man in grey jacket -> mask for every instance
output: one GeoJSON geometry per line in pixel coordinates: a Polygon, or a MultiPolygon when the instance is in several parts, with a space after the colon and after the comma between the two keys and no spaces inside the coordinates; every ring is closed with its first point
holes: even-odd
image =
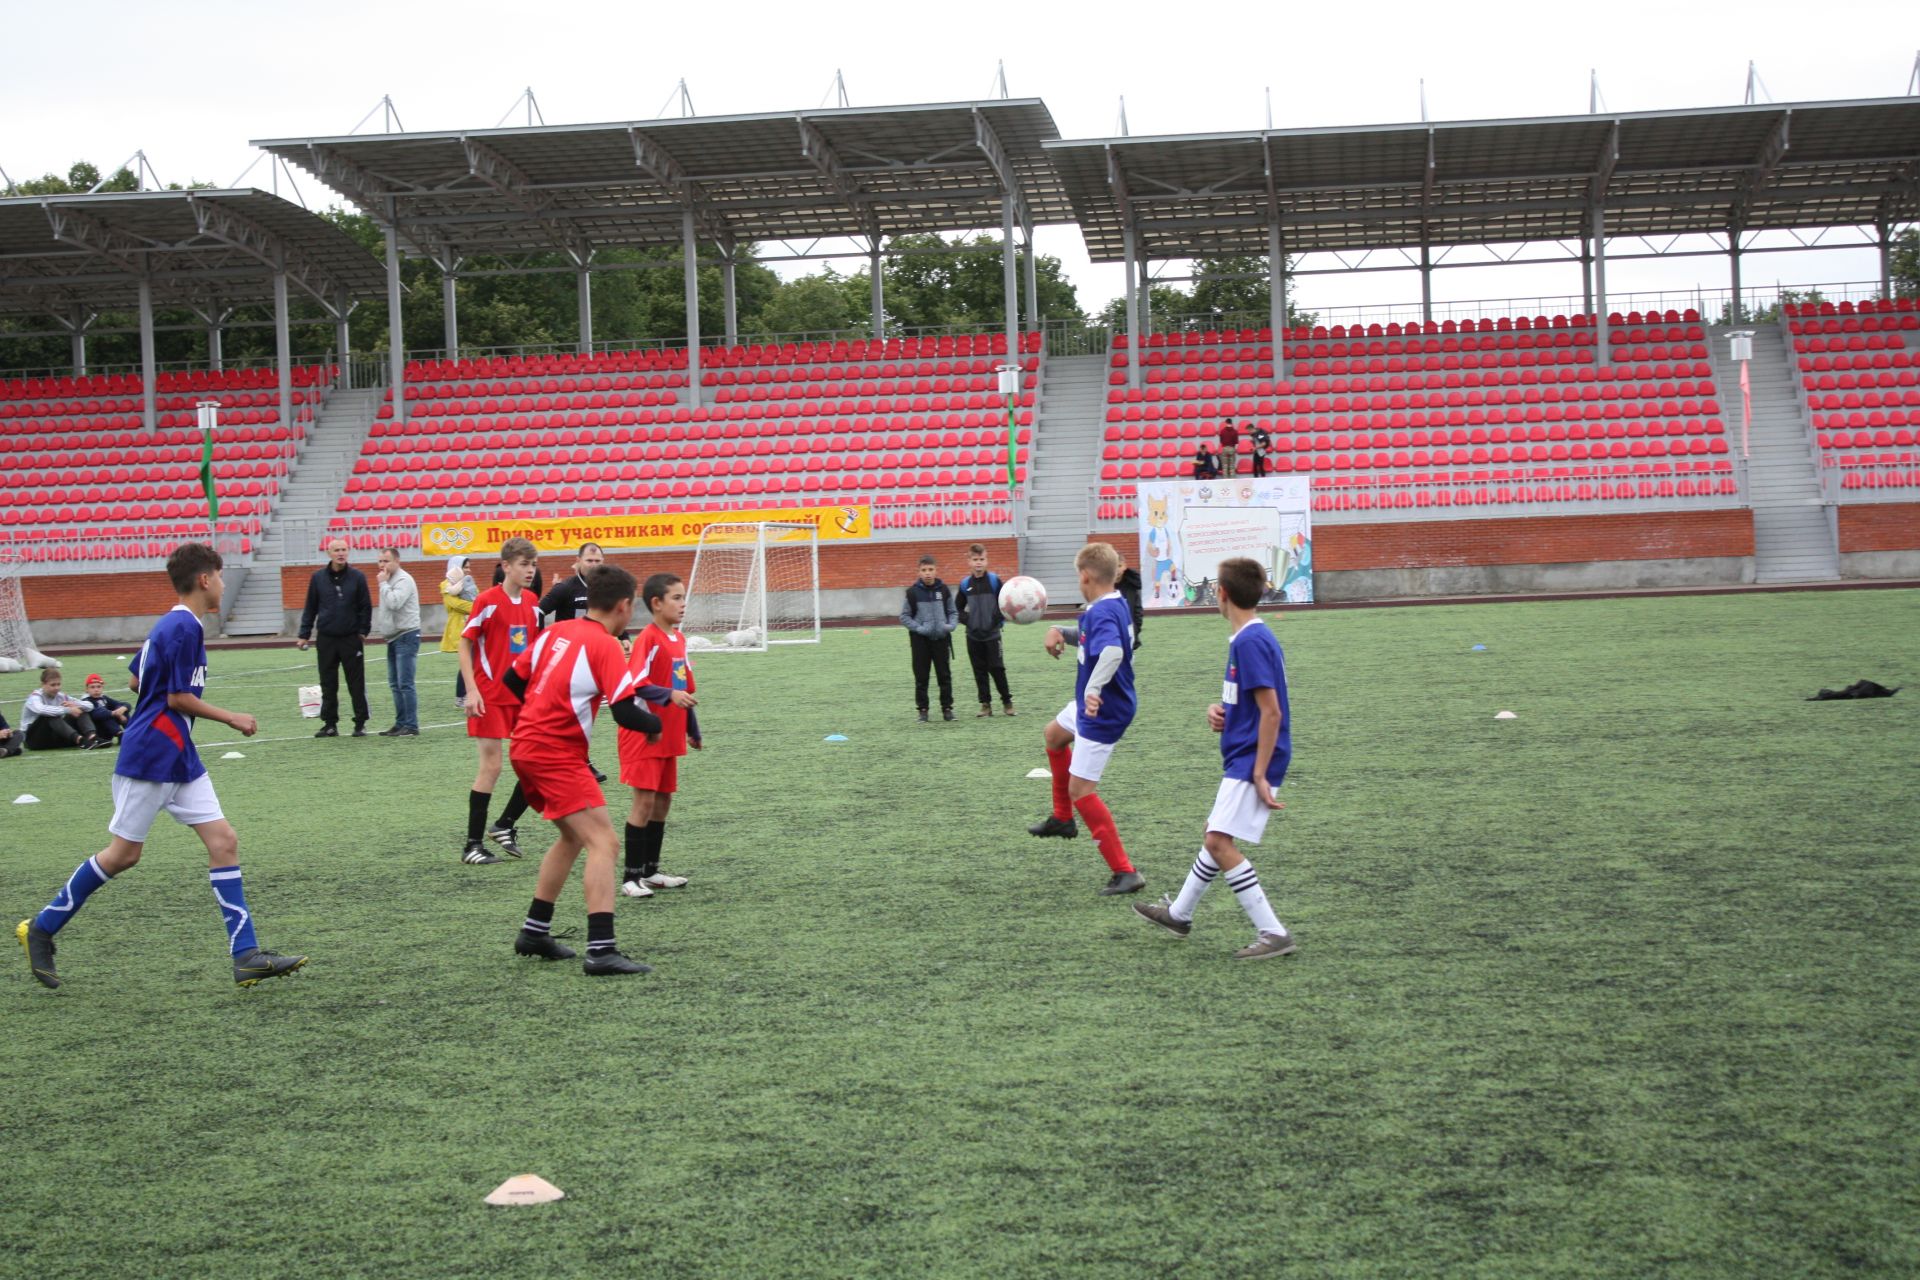
{"type": "Polygon", "coordinates": [[[929,670],[937,674],[943,719],[954,721],[951,667],[951,634],[957,628],[958,614],[953,592],[937,575],[935,558],[931,554],[920,557],[917,581],[908,587],[900,620],[910,633],[916,704],[919,721],[929,721],[929,670]]]}
{"type": "Polygon", "coordinates": [[[419,736],[415,675],[420,642],[420,601],[415,581],[401,566],[398,550],[389,548],[379,551],[379,598],[373,611],[373,627],[386,641],[389,684],[395,707],[395,723],[380,736],[419,736]]]}

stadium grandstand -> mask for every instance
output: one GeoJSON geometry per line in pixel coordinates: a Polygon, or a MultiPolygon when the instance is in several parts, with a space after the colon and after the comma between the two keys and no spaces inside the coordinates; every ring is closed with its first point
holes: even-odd
{"type": "MultiPolygon", "coordinates": [[[[384,267],[325,220],[258,190],[0,199],[0,315],[46,317],[73,336],[72,375],[0,378],[0,522],[43,642],[116,636],[153,610],[70,579],[148,561],[205,525],[196,406],[220,406],[214,449],[226,545],[252,574],[230,598],[229,634],[278,634],[323,537],[417,549],[426,523],[859,506],[871,512],[869,538],[822,548],[828,613],[872,613],[922,551],[992,537],[998,560],[1057,581],[1081,542],[1137,528],[1133,483],[1183,474],[1196,444],[1227,418],[1274,434],[1274,470],[1311,479],[1320,597],[1838,580],[1920,573],[1920,374],[1912,346],[1920,311],[1890,286],[1887,246],[1920,212],[1920,97],[1511,120],[1064,140],[1041,100],[1021,99],[620,123],[274,139],[256,143],[279,163],[303,169],[390,232],[384,267]],[[1337,263],[1297,269],[1326,299],[1346,254],[1394,253],[1419,272],[1422,296],[1389,319],[1289,326],[1287,274],[1271,274],[1269,314],[1154,332],[1142,301],[1150,264],[1233,255],[1337,263]],[[872,331],[742,344],[733,277],[748,245],[851,240],[872,265],[872,331]],[[905,333],[888,328],[880,259],[891,236],[999,229],[1005,316],[987,332],[905,333]],[[576,281],[580,332],[574,352],[476,351],[462,347],[453,285],[466,265],[558,252],[576,281]],[[1760,232],[1869,228],[1883,267],[1875,296],[1770,306],[1740,278],[1760,232]],[[685,281],[687,339],[664,347],[594,332],[591,281],[611,248],[677,252],[685,281]],[[1629,239],[1717,236],[1733,281],[1728,307],[1615,307],[1606,272],[1629,239]],[[1471,316],[1433,302],[1432,275],[1461,247],[1506,246],[1501,261],[1578,263],[1583,292],[1548,309],[1471,316]],[[1033,229],[1077,224],[1093,260],[1125,265],[1125,324],[1115,330],[1038,314],[1033,229]],[[445,281],[443,350],[404,350],[401,256],[431,261],[445,281]],[[275,305],[279,356],[272,370],[219,368],[219,316],[242,303],[275,305]],[[154,306],[189,307],[207,319],[212,368],[161,373],[151,360],[154,306]],[[141,312],[142,369],[87,373],[88,317],[134,306],[141,312]],[[339,325],[331,358],[295,366],[288,339],[290,289],[312,299],[339,325]],[[344,318],[357,301],[386,298],[392,337],[377,361],[349,352],[344,318]],[[704,342],[698,270],[721,269],[724,337],[704,342]],[[1727,337],[1751,332],[1752,359],[1735,361],[1727,337]],[[104,613],[84,619],[63,602],[84,594],[104,613]],[[75,485],[75,464],[107,483],[75,485]]],[[[685,570],[692,547],[631,556],[685,570]]]]}

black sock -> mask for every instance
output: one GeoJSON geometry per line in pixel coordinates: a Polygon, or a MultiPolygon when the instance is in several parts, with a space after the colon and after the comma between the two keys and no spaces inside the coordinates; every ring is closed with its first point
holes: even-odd
{"type": "Polygon", "coordinates": [[[517,781],[494,827],[499,828],[512,828],[529,806],[521,786],[517,781]]]}
{"type": "Polygon", "coordinates": [[[477,842],[483,839],[487,810],[491,800],[490,792],[471,791],[469,797],[469,814],[467,836],[469,842],[477,842]]]}
{"type": "Polygon", "coordinates": [[[644,875],[645,852],[648,827],[628,822],[624,828],[624,863],[623,880],[634,880],[644,875]]]}
{"type": "Polygon", "coordinates": [[[614,916],[612,912],[588,913],[588,955],[604,954],[615,949],[614,916]]]}
{"type": "Polygon", "coordinates": [[[665,825],[664,820],[655,820],[648,823],[647,830],[645,874],[650,875],[659,873],[665,825]]]}
{"type": "Polygon", "coordinates": [[[545,934],[550,932],[555,906],[553,902],[545,901],[535,897],[532,901],[523,929],[528,933],[545,934]]]}

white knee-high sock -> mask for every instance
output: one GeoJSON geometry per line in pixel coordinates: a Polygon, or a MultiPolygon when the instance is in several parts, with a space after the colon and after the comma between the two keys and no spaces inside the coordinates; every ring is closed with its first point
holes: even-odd
{"type": "Polygon", "coordinates": [[[1227,880],[1241,906],[1257,930],[1264,933],[1285,934],[1286,929],[1277,918],[1261,887],[1257,873],[1251,861],[1245,861],[1227,873],[1227,880]]]}
{"type": "Polygon", "coordinates": [[[1204,847],[1199,853],[1180,891],[1169,910],[1175,920],[1190,921],[1204,893],[1219,873],[1219,867],[1204,847]]]}

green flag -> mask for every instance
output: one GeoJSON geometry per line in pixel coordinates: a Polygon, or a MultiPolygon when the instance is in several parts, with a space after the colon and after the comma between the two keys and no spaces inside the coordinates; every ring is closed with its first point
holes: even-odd
{"type": "Polygon", "coordinates": [[[200,480],[207,500],[209,521],[214,523],[218,518],[218,498],[213,471],[213,432],[203,431],[203,457],[200,469],[200,480]]]}

